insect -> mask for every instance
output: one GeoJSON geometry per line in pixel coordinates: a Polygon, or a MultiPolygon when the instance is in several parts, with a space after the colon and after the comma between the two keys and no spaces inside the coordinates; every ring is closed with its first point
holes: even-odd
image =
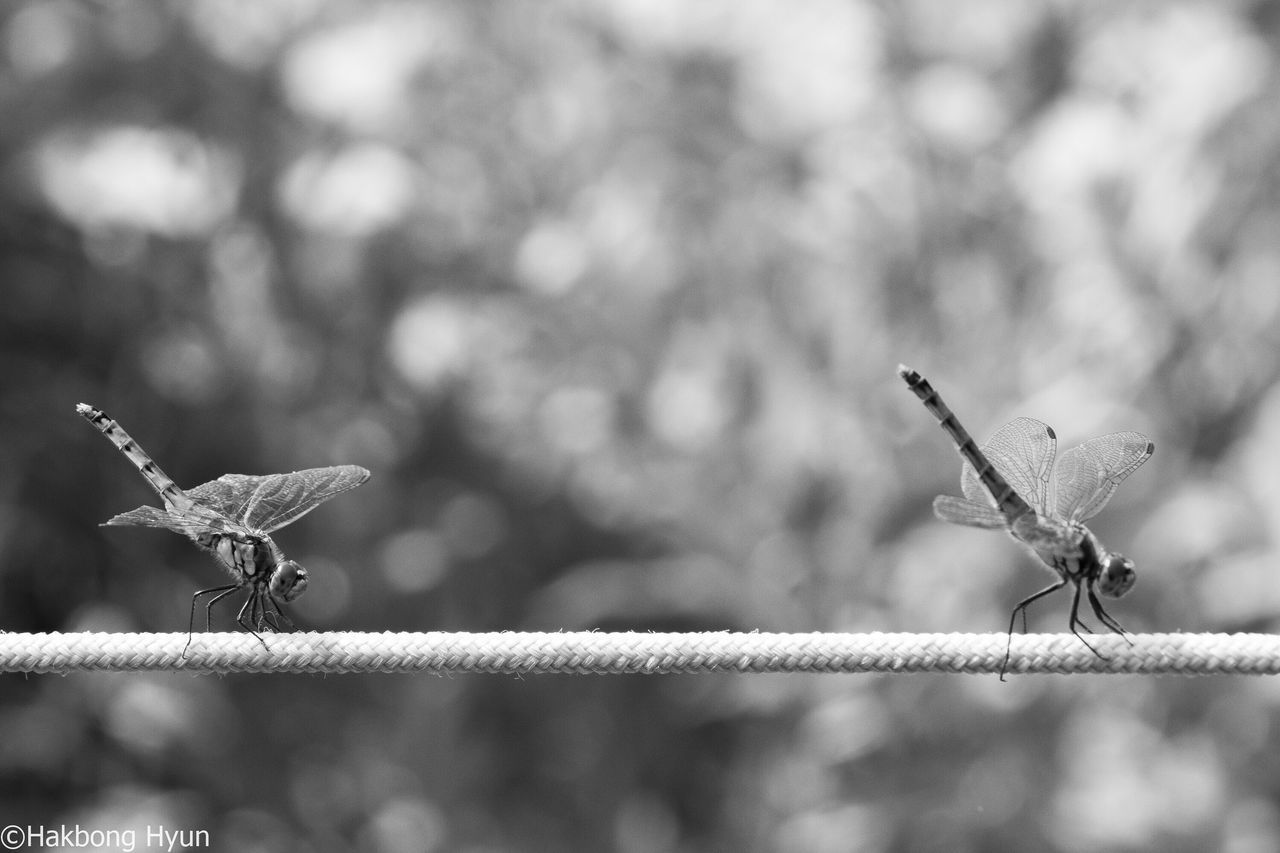
{"type": "Polygon", "coordinates": [[[1106,659],[1078,631],[1093,632],[1078,614],[1082,589],[1096,617],[1109,630],[1125,636],[1125,629],[1107,613],[1098,597],[1120,598],[1131,590],[1137,578],[1133,561],[1116,552],[1109,552],[1084,523],[1103,509],[1120,483],[1152,456],[1155,444],[1139,432],[1120,432],[1094,438],[1064,452],[1056,461],[1056,435],[1050,426],[1030,418],[1018,418],[1001,427],[981,449],[929,383],[917,372],[901,364],[897,372],[950,436],[964,461],[961,482],[964,497],[936,496],[933,506],[936,517],[946,522],[986,529],[1003,529],[1030,548],[1058,577],[1058,581],[1020,601],[1011,614],[1008,645],[1000,673],[1002,681],[1010,660],[1012,635],[1019,613],[1026,631],[1026,610],[1032,603],[1072,583],[1074,594],[1068,627],[1097,656],[1106,659]]]}
{"type": "Polygon", "coordinates": [[[109,526],[126,525],[163,528],[184,534],[204,550],[211,552],[234,582],[198,591],[192,597],[188,642],[190,646],[197,601],[205,595],[213,596],[206,602],[206,631],[214,603],[243,588],[249,593],[235,621],[265,644],[258,632],[293,627],[280,604],[294,601],[308,588],[308,572],[295,561],[287,559],[269,534],[291,523],[329,499],[364,483],[371,474],[365,468],[352,465],[309,469],[285,474],[261,475],[228,474],[185,491],[176,485],[114,419],[94,407],[81,403],[75,408],[130,460],[160,497],[165,508],[145,506],[117,515],[104,523],[109,526]]]}

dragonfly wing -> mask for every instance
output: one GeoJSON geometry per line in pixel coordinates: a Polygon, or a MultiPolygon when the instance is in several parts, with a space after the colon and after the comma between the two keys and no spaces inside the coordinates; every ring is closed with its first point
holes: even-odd
{"type": "Polygon", "coordinates": [[[1107,503],[1120,483],[1145,462],[1154,453],[1154,444],[1145,436],[1136,432],[1121,432],[1094,438],[1065,452],[1058,463],[1055,475],[1058,518],[1081,523],[1095,516],[1107,503]]]}
{"type": "Polygon", "coordinates": [[[342,466],[308,469],[287,474],[278,474],[255,478],[259,481],[241,512],[234,516],[250,528],[269,533],[291,523],[332,497],[363,484],[370,476],[370,471],[360,466],[347,465],[342,466]]]}
{"type": "Polygon", "coordinates": [[[115,516],[103,524],[109,526],[137,526],[162,528],[185,534],[192,535],[210,531],[225,532],[225,526],[198,510],[193,511],[179,510],[167,511],[151,506],[144,506],[115,516]]]}
{"type": "MultiPolygon", "coordinates": [[[[1047,514],[1048,485],[1052,474],[1056,448],[1056,436],[1052,429],[1038,420],[1023,417],[1015,419],[999,429],[982,448],[983,453],[999,473],[1027,503],[1041,515],[1047,514]]],[[[962,491],[970,502],[993,505],[993,499],[981,482],[975,469],[966,461],[962,475],[962,491]]]]}
{"type": "Polygon", "coordinates": [[[937,496],[933,503],[934,515],[941,520],[955,524],[987,529],[1004,529],[1007,525],[1004,515],[991,505],[990,501],[980,503],[952,496],[937,496]]]}
{"type": "Polygon", "coordinates": [[[227,474],[212,481],[207,482],[186,491],[187,495],[199,505],[229,520],[241,518],[258,488],[269,477],[257,475],[227,474]]]}

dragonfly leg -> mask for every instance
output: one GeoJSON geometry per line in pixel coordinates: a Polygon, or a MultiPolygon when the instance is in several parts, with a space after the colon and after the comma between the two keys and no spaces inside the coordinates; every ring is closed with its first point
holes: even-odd
{"type": "MultiPolygon", "coordinates": [[[[1082,587],[1081,583],[1076,583],[1073,599],[1069,625],[1073,633],[1080,637],[1079,633],[1076,629],[1076,625],[1083,629],[1086,633],[1093,634],[1092,628],[1079,617],[1078,609],[1082,587]]],[[[1090,596],[1092,596],[1092,591],[1090,590],[1090,596]]]]}
{"type": "Polygon", "coordinates": [[[204,595],[217,594],[206,603],[206,632],[210,631],[211,609],[214,604],[239,588],[239,584],[231,584],[198,591],[193,595],[189,623],[189,631],[187,643],[184,647],[181,657],[184,658],[191,642],[194,629],[194,615],[198,599],[204,595]]]}
{"type": "Polygon", "coordinates": [[[1129,633],[1116,619],[1106,612],[1096,594],[1091,587],[1087,593],[1090,604],[1094,613],[1105,626],[1114,632],[1120,634],[1132,645],[1133,643],[1129,637],[1129,633]]]}
{"type": "Polygon", "coordinates": [[[1027,609],[1032,603],[1060,589],[1066,585],[1067,581],[1064,577],[1058,582],[1049,586],[1026,598],[1017,605],[1012,612],[1008,632],[1008,642],[1005,657],[1000,670],[1000,680],[1004,681],[1011,655],[1011,649],[1012,635],[1016,625],[1017,618],[1020,612],[1023,620],[1023,633],[1027,632],[1026,617],[1027,609]]]}
{"type": "Polygon", "coordinates": [[[254,636],[265,648],[269,649],[265,641],[255,628],[252,621],[253,617],[259,610],[261,593],[256,589],[250,593],[238,614],[236,620],[239,625],[254,636]],[[246,614],[250,619],[246,622],[246,614]]]}
{"type": "MultiPolygon", "coordinates": [[[[1072,632],[1094,655],[1103,660],[1110,660],[1101,653],[1078,632],[1076,625],[1082,627],[1089,633],[1093,633],[1085,623],[1078,617],[1078,610],[1082,586],[1077,582],[1073,598],[1069,626],[1072,632]]],[[[1089,597],[1093,597],[1091,589],[1089,597]]]]}
{"type": "Polygon", "coordinates": [[[249,609],[247,620],[251,631],[260,631],[262,627],[259,612],[261,608],[261,596],[254,592],[246,601],[246,605],[249,609]]]}
{"type": "Polygon", "coordinates": [[[253,606],[250,615],[250,621],[254,626],[257,631],[264,632],[266,627],[270,627],[267,623],[267,619],[268,609],[265,600],[265,596],[260,592],[254,596],[253,606]]]}

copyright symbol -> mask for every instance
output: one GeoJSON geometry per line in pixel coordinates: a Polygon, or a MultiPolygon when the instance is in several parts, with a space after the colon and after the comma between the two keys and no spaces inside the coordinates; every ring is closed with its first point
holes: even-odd
{"type": "Polygon", "coordinates": [[[10,824],[0,831],[0,845],[9,850],[15,850],[24,845],[25,839],[25,834],[22,828],[16,825],[10,824]]]}

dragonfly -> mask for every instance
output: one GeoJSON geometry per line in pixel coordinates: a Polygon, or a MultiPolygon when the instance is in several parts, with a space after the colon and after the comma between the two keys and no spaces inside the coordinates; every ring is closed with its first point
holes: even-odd
{"type": "Polygon", "coordinates": [[[1003,529],[1027,546],[1057,575],[1057,581],[1020,601],[1011,614],[1007,650],[999,675],[1002,681],[1010,660],[1012,635],[1020,613],[1025,633],[1028,606],[1070,584],[1075,588],[1068,628],[1099,658],[1106,659],[1077,629],[1093,632],[1079,616],[1082,590],[1098,620],[1108,629],[1123,636],[1128,633],[1105,609],[1098,595],[1118,599],[1128,593],[1136,582],[1135,562],[1121,554],[1107,550],[1085,523],[1104,508],[1120,484],[1154,454],[1154,443],[1141,433],[1131,431],[1114,433],[1091,439],[1056,456],[1056,434],[1051,427],[1033,418],[1020,417],[1004,425],[980,448],[932,386],[915,370],[900,364],[897,373],[948,433],[964,462],[961,479],[963,498],[945,495],[934,498],[934,513],[941,521],[984,529],[1003,529]]]}
{"type": "Polygon", "coordinates": [[[185,491],[178,486],[121,426],[102,411],[81,402],[75,409],[127,457],[162,500],[164,509],[146,505],[110,518],[104,526],[138,526],[168,529],[186,536],[202,549],[212,554],[234,582],[197,591],[192,599],[187,648],[191,641],[197,602],[204,596],[211,596],[206,603],[206,631],[210,629],[211,609],[217,602],[241,589],[248,592],[236,622],[266,645],[259,632],[294,627],[280,606],[295,601],[307,588],[309,581],[306,569],[284,555],[269,534],[297,520],[328,499],[363,484],[371,475],[364,467],[349,465],[309,469],[283,474],[261,475],[228,474],[185,491]]]}

